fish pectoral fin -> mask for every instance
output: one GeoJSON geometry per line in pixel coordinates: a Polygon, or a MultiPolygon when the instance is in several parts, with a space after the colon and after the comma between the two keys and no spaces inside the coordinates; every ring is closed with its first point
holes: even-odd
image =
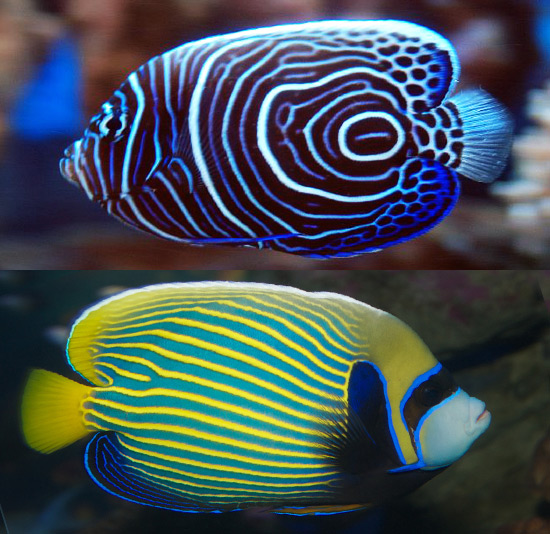
{"type": "Polygon", "coordinates": [[[273,513],[291,515],[330,515],[368,509],[371,505],[362,503],[364,504],[338,505],[324,505],[318,506],[296,507],[285,507],[271,510],[273,513]]]}
{"type": "Polygon", "coordinates": [[[356,483],[357,475],[376,472],[394,465],[395,461],[384,443],[391,438],[387,410],[381,409],[386,405],[384,387],[380,377],[372,364],[366,361],[356,361],[353,366],[348,381],[348,399],[337,410],[333,410],[325,415],[328,424],[324,425],[321,435],[326,448],[326,461],[339,471],[342,484],[347,487],[356,483]]]}
{"type": "MultiPolygon", "coordinates": [[[[218,512],[222,510],[206,506],[199,502],[191,502],[187,499],[179,496],[177,492],[171,492],[167,490],[162,482],[162,475],[159,475],[159,484],[154,483],[154,470],[150,469],[152,474],[148,477],[141,464],[137,463],[133,466],[129,455],[122,455],[120,451],[120,443],[114,433],[97,433],[87,446],[85,456],[85,466],[92,480],[100,487],[109,493],[125,500],[139,504],[183,512],[218,512]]],[[[162,465],[157,468],[162,471],[162,465]]]]}
{"type": "Polygon", "coordinates": [[[193,194],[194,190],[204,183],[198,177],[193,175],[192,171],[182,158],[175,156],[166,156],[157,162],[140,187],[140,192],[156,192],[159,190],[165,190],[173,196],[188,195],[193,194]]]}

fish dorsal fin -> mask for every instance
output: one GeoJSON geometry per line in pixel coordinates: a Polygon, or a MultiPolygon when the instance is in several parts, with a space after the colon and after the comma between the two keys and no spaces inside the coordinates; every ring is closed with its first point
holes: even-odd
{"type": "MultiPolygon", "coordinates": [[[[141,311],[151,297],[151,292],[139,290],[129,290],[113,296],[98,303],[85,310],[76,320],[70,333],[67,345],[67,358],[74,370],[95,385],[108,385],[111,379],[98,369],[97,360],[106,350],[102,345],[101,341],[102,336],[115,336],[117,326],[131,319],[141,311]]],[[[168,293],[165,289],[164,294],[168,293]]]]}
{"type": "MultiPolygon", "coordinates": [[[[277,43],[287,39],[293,44],[300,41],[313,43],[303,53],[302,59],[297,51],[292,54],[301,81],[316,83],[326,70],[327,64],[334,62],[341,74],[348,68],[355,76],[364,66],[385,85],[389,84],[398,89],[403,97],[409,112],[423,112],[438,106],[453,90],[459,78],[460,68],[458,57],[453,46],[445,37],[430,29],[410,22],[395,20],[329,20],[262,28],[231,34],[226,37],[234,42],[242,42],[245,48],[254,37],[258,42],[277,43]],[[304,73],[303,63],[311,63],[319,68],[308,68],[308,73],[304,73]],[[317,53],[316,62],[310,57],[317,53]]],[[[291,67],[282,70],[276,79],[294,83],[297,72],[291,67]]],[[[287,54],[286,47],[281,46],[279,55],[287,54]]],[[[284,64],[293,64],[288,58],[282,57],[284,64]]],[[[227,54],[234,53],[235,46],[231,46],[227,54]]],[[[220,47],[227,43],[220,40],[220,47]]]]}
{"type": "Polygon", "coordinates": [[[272,510],[273,513],[291,515],[330,515],[348,512],[368,509],[371,506],[367,504],[353,504],[351,505],[326,505],[318,506],[296,507],[286,507],[272,510]]]}
{"type": "MultiPolygon", "coordinates": [[[[406,98],[408,111],[416,113],[426,111],[438,106],[445,98],[451,94],[459,78],[460,68],[458,57],[454,48],[448,40],[439,34],[425,27],[402,21],[374,21],[373,26],[378,30],[385,41],[381,44],[375,45],[382,65],[386,65],[385,69],[395,85],[403,87],[401,91],[406,98]]],[[[374,35],[372,39],[377,43],[374,35]]]]}
{"type": "Polygon", "coordinates": [[[198,502],[190,502],[174,493],[167,491],[161,486],[151,482],[137,471],[134,472],[125,457],[121,454],[116,436],[108,433],[97,433],[87,446],[85,456],[85,466],[90,476],[99,487],[111,494],[134,503],[183,512],[219,512],[223,510],[205,506],[198,502]]]}
{"type": "MultiPolygon", "coordinates": [[[[76,320],[70,333],[67,345],[67,358],[73,369],[92,383],[99,386],[111,385],[116,372],[112,365],[104,365],[109,353],[123,351],[119,344],[139,341],[139,334],[159,323],[166,314],[173,315],[174,308],[185,307],[186,299],[202,298],[208,295],[215,298],[218,291],[231,292],[243,290],[241,286],[236,287],[230,283],[203,282],[199,283],[182,283],[160,284],[125,291],[101,301],[85,310],[76,320]]],[[[131,376],[143,382],[150,382],[150,377],[144,373],[153,372],[141,365],[139,369],[125,369],[132,372],[131,376]]],[[[116,364],[119,368],[122,364],[119,358],[116,364]]]]}
{"type": "MultiPolygon", "coordinates": [[[[163,310],[163,306],[168,302],[173,301],[186,292],[186,284],[165,284],[125,291],[103,300],[87,309],[77,318],[70,333],[67,345],[67,355],[70,365],[80,374],[95,385],[109,385],[112,380],[109,368],[99,364],[100,358],[111,350],[105,342],[116,340],[121,336],[121,329],[130,328],[135,332],[139,332],[145,328],[142,323],[154,318],[156,313],[163,310]]],[[[145,375],[144,380],[149,381],[145,375]]]]}
{"type": "MultiPolygon", "coordinates": [[[[246,298],[257,294],[269,301],[272,294],[285,296],[291,309],[294,301],[301,306],[313,299],[313,304],[329,317],[337,313],[344,316],[354,325],[368,307],[351,300],[347,301],[343,297],[324,293],[306,293],[292,288],[264,284],[219,282],[189,282],[161,284],[125,291],[102,301],[85,310],[76,320],[70,334],[67,347],[68,360],[74,369],[93,384],[102,386],[111,384],[114,378],[126,381],[137,380],[144,384],[151,381],[154,376],[152,353],[148,348],[159,344],[158,336],[151,338],[151,330],[158,329],[166,330],[170,325],[176,324],[175,318],[181,321],[187,317],[188,308],[203,302],[205,306],[223,306],[217,300],[246,298]],[[135,366],[136,351],[147,350],[147,358],[141,358],[139,365],[135,366]],[[147,365],[147,359],[151,360],[151,365],[147,365]],[[147,342],[147,347],[139,346],[147,342]]],[[[311,321],[316,320],[317,316],[312,316],[311,321]]],[[[283,307],[280,313],[286,314],[283,307]]],[[[177,325],[178,331],[184,328],[177,325]]]]}
{"type": "MultiPolygon", "coordinates": [[[[324,60],[331,60],[333,55],[338,57],[355,77],[366,67],[369,71],[369,77],[378,91],[378,83],[383,86],[382,90],[386,93],[388,83],[392,86],[392,94],[396,88],[402,96],[407,112],[416,113],[423,112],[438,106],[445,98],[451,94],[459,78],[460,66],[457,54],[451,43],[441,35],[425,27],[410,22],[393,20],[374,20],[370,21],[324,21],[296,25],[294,30],[286,25],[281,27],[266,38],[277,39],[281,34],[288,35],[288,39],[298,39],[320,41],[319,56],[324,60]],[[347,52],[351,58],[345,57],[347,52]],[[329,50],[327,43],[332,45],[329,50]]],[[[325,67],[324,61],[318,61],[319,64],[325,67]]],[[[290,77],[296,73],[288,70],[290,77]]],[[[313,71],[316,77],[320,77],[318,72],[313,71]]],[[[340,74],[347,70],[342,68],[340,74]]]]}

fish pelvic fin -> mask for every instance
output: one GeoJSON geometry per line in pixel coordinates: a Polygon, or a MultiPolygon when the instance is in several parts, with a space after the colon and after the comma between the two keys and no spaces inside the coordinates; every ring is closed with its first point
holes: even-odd
{"type": "Polygon", "coordinates": [[[456,168],[457,172],[466,177],[478,182],[491,183],[501,174],[506,165],[513,138],[513,122],[511,116],[503,105],[487,93],[477,89],[470,89],[462,92],[454,96],[447,101],[447,105],[454,105],[457,109],[463,135],[461,140],[463,146],[459,164],[456,168]]]}
{"type": "Polygon", "coordinates": [[[21,409],[21,425],[24,438],[27,444],[32,448],[42,453],[50,453],[67,446],[93,431],[86,427],[80,408],[82,401],[90,395],[92,387],[78,383],[52,372],[36,369],[31,371],[24,388],[21,409]]]}
{"type": "Polygon", "coordinates": [[[285,515],[303,516],[308,515],[330,515],[344,513],[354,511],[364,510],[373,507],[369,504],[354,504],[350,505],[323,505],[319,506],[295,507],[285,507],[272,510],[273,513],[285,515]]]}

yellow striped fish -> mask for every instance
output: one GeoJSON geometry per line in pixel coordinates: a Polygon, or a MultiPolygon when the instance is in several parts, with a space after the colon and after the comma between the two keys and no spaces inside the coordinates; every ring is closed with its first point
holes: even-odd
{"type": "Polygon", "coordinates": [[[83,312],[73,325],[67,347],[68,362],[89,383],[83,384],[44,370],[31,371],[22,400],[22,429],[28,445],[46,454],[93,434],[85,453],[85,466],[92,479],[104,490],[129,501],[178,511],[217,512],[260,506],[279,513],[302,514],[334,513],[363,508],[416,488],[461,456],[490,423],[490,415],[482,402],[467,395],[440,365],[420,338],[398,318],[350,298],[332,293],[313,293],[275,285],[229,282],[162,284],[126,291],[102,301],[83,312]]]}

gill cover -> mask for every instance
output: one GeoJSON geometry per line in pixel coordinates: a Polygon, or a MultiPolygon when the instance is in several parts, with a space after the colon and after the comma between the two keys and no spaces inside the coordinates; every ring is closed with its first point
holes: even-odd
{"type": "Polygon", "coordinates": [[[470,447],[473,443],[489,426],[491,419],[491,415],[486,409],[484,403],[478,399],[471,397],[463,390],[459,388],[453,395],[447,398],[426,413],[415,433],[420,459],[424,465],[423,469],[435,469],[449,465],[461,457],[470,447]]]}
{"type": "Polygon", "coordinates": [[[416,465],[419,459],[409,431],[409,427],[403,415],[403,411],[406,400],[410,398],[415,389],[424,378],[438,371],[441,367],[427,346],[413,330],[399,319],[385,312],[377,310],[374,316],[363,324],[363,334],[369,342],[370,349],[368,361],[377,372],[383,388],[388,431],[391,437],[397,463],[402,466],[416,465]]]}

